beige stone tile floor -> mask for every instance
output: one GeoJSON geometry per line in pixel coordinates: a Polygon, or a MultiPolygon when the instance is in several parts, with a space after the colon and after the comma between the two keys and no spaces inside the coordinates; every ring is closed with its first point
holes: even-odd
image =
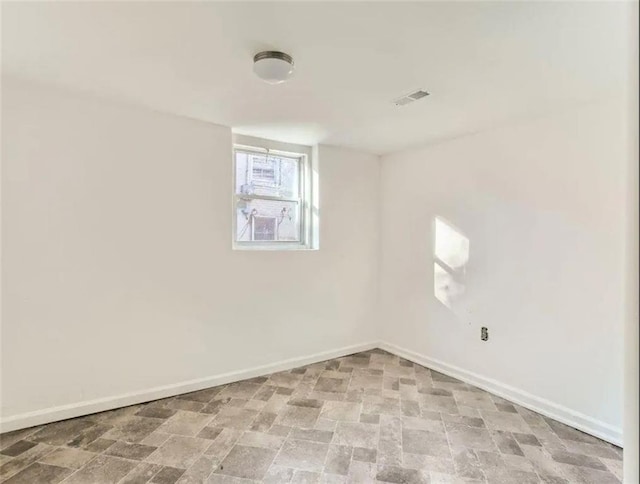
{"type": "Polygon", "coordinates": [[[113,484],[273,483],[548,483],[619,484],[622,470],[622,449],[462,382],[378,349],[278,373],[165,399],[0,435],[0,481],[9,484],[113,484]]]}

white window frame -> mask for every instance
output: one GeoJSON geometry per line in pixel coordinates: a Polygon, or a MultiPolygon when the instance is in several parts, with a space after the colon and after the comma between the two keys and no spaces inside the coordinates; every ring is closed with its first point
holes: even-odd
{"type": "MultiPolygon", "coordinates": [[[[247,139],[237,140],[233,146],[233,168],[232,181],[233,185],[232,224],[232,249],[237,250],[304,250],[317,249],[317,242],[315,245],[313,240],[317,240],[317,227],[312,227],[313,186],[315,181],[311,178],[316,174],[312,169],[312,162],[310,154],[310,149],[289,151],[289,146],[284,146],[285,149],[274,149],[273,145],[277,143],[266,140],[260,140],[256,138],[243,137],[247,139]],[[298,175],[299,198],[277,197],[266,195],[258,195],[236,194],[236,187],[237,181],[236,152],[243,152],[265,155],[272,155],[298,159],[299,165],[298,175]],[[300,228],[299,241],[237,241],[237,201],[244,198],[293,202],[298,203],[299,211],[298,215],[300,228]]],[[[249,167],[251,175],[253,167],[249,167]]],[[[280,177],[276,173],[276,178],[280,177]]],[[[276,232],[278,227],[276,222],[276,232]]],[[[253,232],[253,223],[251,228],[253,232]]]]}

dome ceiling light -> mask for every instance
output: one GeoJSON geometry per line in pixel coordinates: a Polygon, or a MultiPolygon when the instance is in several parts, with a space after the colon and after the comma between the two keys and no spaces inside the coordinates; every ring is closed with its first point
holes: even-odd
{"type": "Polygon", "coordinates": [[[293,58],[289,55],[285,53],[276,51],[264,51],[254,55],[254,65],[253,69],[255,74],[264,81],[271,84],[278,84],[287,81],[293,73],[294,69],[294,65],[293,58]]]}

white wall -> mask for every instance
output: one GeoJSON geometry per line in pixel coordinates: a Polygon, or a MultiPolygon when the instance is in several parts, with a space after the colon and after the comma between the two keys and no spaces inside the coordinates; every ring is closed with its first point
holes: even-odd
{"type": "Polygon", "coordinates": [[[376,337],[372,322],[377,291],[378,219],[379,163],[375,156],[333,147],[319,146],[321,231],[319,251],[277,252],[231,251],[231,131],[227,128],[121,105],[4,78],[3,86],[2,177],[3,242],[2,291],[2,418],[12,420],[23,414],[150,389],[370,342],[376,337]]]}
{"type": "Polygon", "coordinates": [[[422,149],[382,157],[381,242],[382,246],[381,293],[383,319],[390,321],[383,338],[390,343],[500,388],[553,412],[619,442],[622,423],[625,248],[627,114],[623,102],[607,101],[456,139],[422,149]],[[470,238],[470,260],[467,267],[465,297],[458,315],[452,312],[433,297],[431,222],[435,216],[443,216],[470,238]],[[480,341],[480,325],[489,327],[489,342],[480,341]]]}
{"type": "Polygon", "coordinates": [[[520,389],[578,415],[594,429],[616,437],[621,426],[624,298],[626,120],[624,108],[616,101],[605,102],[383,158],[381,174],[377,157],[325,145],[316,149],[320,165],[321,251],[280,252],[231,251],[231,131],[227,128],[117,104],[4,78],[2,89],[2,269],[1,384],[2,420],[22,424],[53,415],[59,417],[131,401],[111,398],[193,381],[206,386],[209,377],[381,340],[438,362],[520,389]],[[471,239],[471,256],[466,277],[467,291],[462,316],[456,316],[434,299],[430,229],[436,214],[450,220],[471,239]],[[479,326],[488,325],[491,339],[484,344],[479,338],[479,326]],[[68,405],[70,413],[48,411],[68,405]],[[98,399],[97,407],[80,405],[98,399]]]}
{"type": "Polygon", "coordinates": [[[629,138],[628,151],[628,175],[627,173],[629,224],[627,235],[627,314],[625,330],[625,374],[624,443],[624,483],[632,484],[640,481],[640,467],[639,463],[640,435],[639,415],[640,407],[639,382],[639,263],[639,180],[639,83],[638,2],[632,5],[633,10],[630,16],[630,38],[629,61],[630,69],[628,114],[629,118],[628,127],[629,138]]]}

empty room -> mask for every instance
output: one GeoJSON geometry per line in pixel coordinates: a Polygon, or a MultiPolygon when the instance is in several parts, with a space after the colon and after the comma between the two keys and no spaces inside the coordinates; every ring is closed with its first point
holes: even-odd
{"type": "Polygon", "coordinates": [[[501,484],[640,484],[638,464],[638,1],[490,1],[430,2],[1,1],[1,203],[0,484],[478,483],[501,484]]]}

